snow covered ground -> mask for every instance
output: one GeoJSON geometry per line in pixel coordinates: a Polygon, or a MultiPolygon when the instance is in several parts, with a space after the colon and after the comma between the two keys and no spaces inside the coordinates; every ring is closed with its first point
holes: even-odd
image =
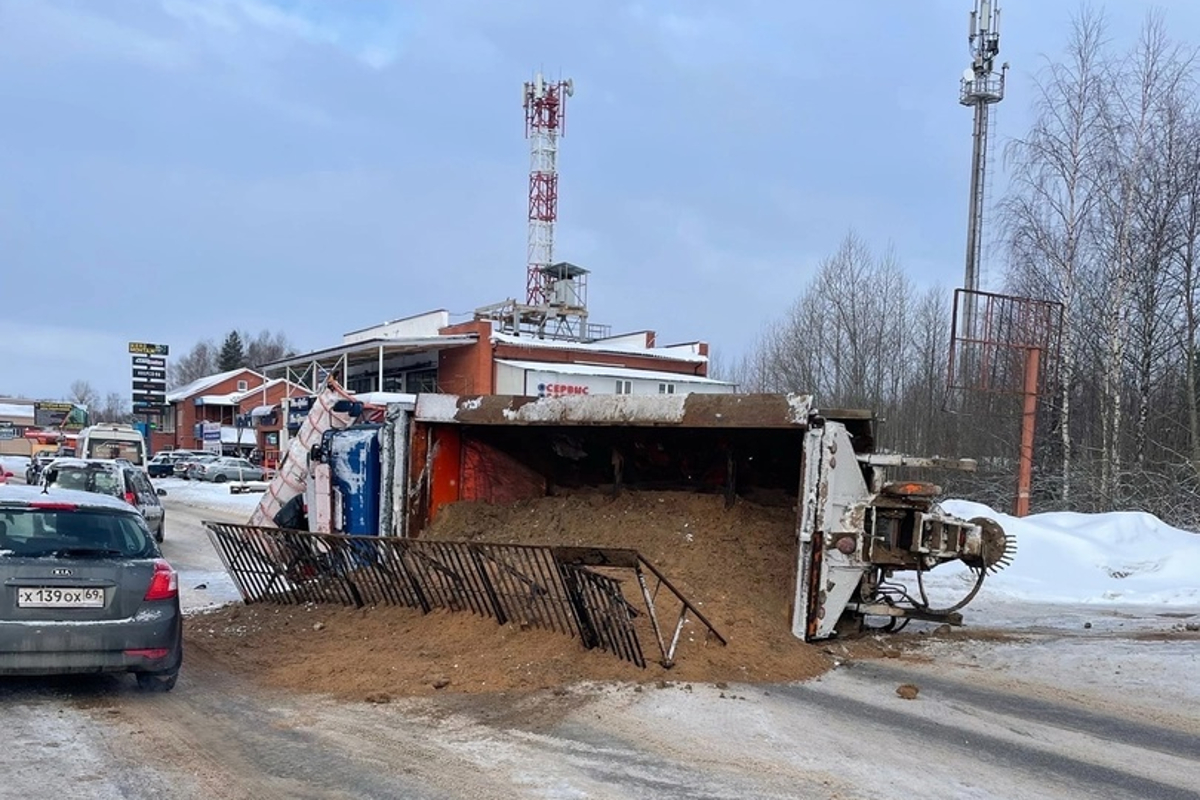
{"type": "MultiPolygon", "coordinates": [[[[1115,512],[1097,515],[1068,512],[1042,513],[1019,519],[970,501],[952,500],[942,503],[946,511],[965,518],[983,516],[995,519],[1017,542],[1017,553],[1011,565],[997,573],[988,575],[978,596],[962,611],[968,625],[1060,629],[1096,628],[1096,632],[1177,629],[1200,621],[1200,534],[1170,527],[1152,515],[1140,512],[1115,512]]],[[[959,565],[944,565],[928,573],[924,581],[933,606],[946,606],[967,594],[974,580],[973,573],[959,565]]],[[[912,588],[916,582],[907,578],[904,582],[912,588]]]]}
{"type": "MultiPolygon", "coordinates": [[[[235,494],[231,492],[229,483],[222,484],[185,480],[173,477],[169,478],[154,479],[154,487],[166,490],[168,499],[203,509],[212,509],[239,513],[244,512],[247,520],[263,496],[263,492],[250,492],[235,494]]],[[[252,483],[249,485],[265,487],[265,484],[252,483]]]]}
{"type": "Polygon", "coordinates": [[[24,456],[0,456],[0,466],[2,466],[9,472],[19,475],[24,475],[25,470],[29,462],[29,458],[24,456]]]}

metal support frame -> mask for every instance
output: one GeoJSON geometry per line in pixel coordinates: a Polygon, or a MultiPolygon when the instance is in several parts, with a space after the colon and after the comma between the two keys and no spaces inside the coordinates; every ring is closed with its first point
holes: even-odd
{"type": "Polygon", "coordinates": [[[955,293],[947,382],[950,390],[1022,395],[1021,433],[1014,515],[1019,517],[1029,514],[1038,398],[1052,392],[1056,380],[1061,341],[1063,306],[1059,302],[986,292],[957,289],[955,293]],[[974,319],[973,330],[959,329],[959,315],[974,319]]]}

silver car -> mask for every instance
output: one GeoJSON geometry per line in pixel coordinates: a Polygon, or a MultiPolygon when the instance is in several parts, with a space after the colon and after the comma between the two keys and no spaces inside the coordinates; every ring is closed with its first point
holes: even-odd
{"type": "Polygon", "coordinates": [[[104,494],[122,499],[138,510],[144,517],[157,542],[163,542],[165,534],[165,511],[158,497],[166,495],[166,490],[154,488],[146,473],[128,462],[120,460],[61,458],[52,462],[43,470],[42,481],[44,485],[104,494]]]}
{"type": "Polygon", "coordinates": [[[126,502],[103,495],[48,487],[0,486],[0,674],[39,674],[107,672],[134,672],[142,689],[168,692],[175,684],[182,660],[182,628],[177,573],[161,555],[142,516],[126,502]]]}
{"type": "Polygon", "coordinates": [[[208,462],[197,464],[190,476],[194,479],[219,483],[230,481],[261,481],[264,477],[264,471],[251,463],[248,459],[235,457],[221,457],[208,462]]]}

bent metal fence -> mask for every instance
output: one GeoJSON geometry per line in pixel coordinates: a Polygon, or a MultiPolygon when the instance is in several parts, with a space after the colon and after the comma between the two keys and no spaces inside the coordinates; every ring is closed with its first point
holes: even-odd
{"type": "Polygon", "coordinates": [[[723,646],[727,641],[681,592],[636,550],[439,541],[304,532],[205,521],[210,540],[246,603],[338,603],[348,605],[402,605],[427,613],[436,608],[470,612],[495,619],[499,624],[518,623],[578,636],[585,649],[600,648],[644,668],[646,664],[637,630],[641,611],[623,594],[622,581],[611,574],[633,574],[646,611],[646,622],[659,647],[661,665],[670,668],[690,614],[723,646]],[[679,609],[669,640],[659,616],[660,607],[677,605],[679,609]]]}

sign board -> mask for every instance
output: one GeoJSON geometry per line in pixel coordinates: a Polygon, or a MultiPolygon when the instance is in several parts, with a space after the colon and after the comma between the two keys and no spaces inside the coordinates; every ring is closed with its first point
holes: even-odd
{"type": "Polygon", "coordinates": [[[88,424],[88,412],[85,407],[67,402],[35,402],[34,407],[35,426],[43,428],[57,428],[65,430],[80,430],[88,424]]]}
{"type": "Polygon", "coordinates": [[[149,416],[161,416],[167,404],[166,396],[167,356],[169,352],[169,346],[165,344],[138,342],[129,342],[129,353],[132,354],[131,365],[132,412],[136,415],[149,416]]]}
{"type": "Polygon", "coordinates": [[[164,344],[155,344],[140,342],[129,342],[129,353],[134,354],[153,356],[167,356],[169,353],[169,346],[164,344]]]}
{"type": "Polygon", "coordinates": [[[132,400],[135,405],[161,405],[165,404],[165,394],[161,392],[139,392],[135,391],[132,396],[132,400]]]}
{"type": "Polygon", "coordinates": [[[314,396],[306,396],[304,397],[296,397],[290,398],[287,402],[287,416],[286,425],[289,432],[295,434],[303,424],[309,413],[315,400],[314,396]]]}
{"type": "Polygon", "coordinates": [[[16,425],[14,422],[6,420],[0,420],[0,429],[8,428],[12,428],[16,425]]]}
{"type": "Polygon", "coordinates": [[[0,425],[0,441],[14,440],[18,438],[18,429],[10,425],[6,426],[0,425]]]}
{"type": "Polygon", "coordinates": [[[203,449],[207,451],[221,453],[221,427],[219,422],[202,422],[202,429],[203,449]]]}

